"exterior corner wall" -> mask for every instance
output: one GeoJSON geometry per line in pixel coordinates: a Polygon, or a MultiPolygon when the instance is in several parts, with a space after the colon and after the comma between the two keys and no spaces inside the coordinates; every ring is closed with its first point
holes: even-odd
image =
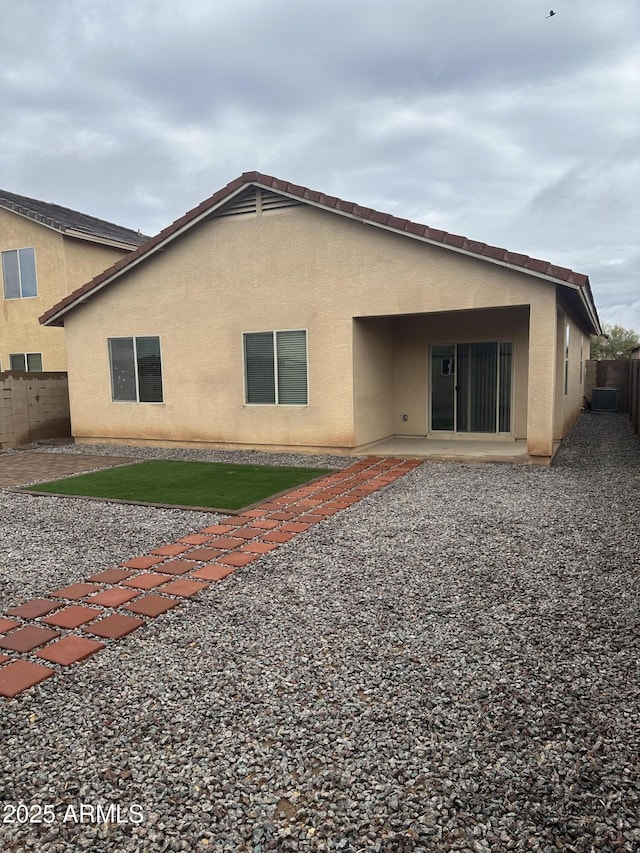
{"type": "Polygon", "coordinates": [[[391,436],[394,432],[393,409],[392,402],[394,391],[394,355],[392,323],[386,319],[364,321],[356,319],[353,322],[353,348],[354,440],[357,447],[391,436]]]}
{"type": "Polygon", "coordinates": [[[552,457],[555,426],[555,402],[558,377],[557,368],[558,324],[554,289],[550,288],[545,294],[540,294],[538,299],[531,305],[529,331],[528,398],[527,433],[527,446],[529,457],[552,457]]]}

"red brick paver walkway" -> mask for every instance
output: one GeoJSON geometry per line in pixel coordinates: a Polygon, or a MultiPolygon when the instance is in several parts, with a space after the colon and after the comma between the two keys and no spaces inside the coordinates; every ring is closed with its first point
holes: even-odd
{"type": "Polygon", "coordinates": [[[0,696],[13,697],[62,671],[64,667],[77,663],[144,626],[146,622],[184,603],[214,582],[218,582],[340,511],[396,480],[419,465],[423,461],[391,458],[366,458],[346,468],[272,499],[242,514],[229,517],[194,534],[123,562],[120,566],[93,575],[84,581],[54,590],[45,598],[34,599],[0,614],[0,696]]]}

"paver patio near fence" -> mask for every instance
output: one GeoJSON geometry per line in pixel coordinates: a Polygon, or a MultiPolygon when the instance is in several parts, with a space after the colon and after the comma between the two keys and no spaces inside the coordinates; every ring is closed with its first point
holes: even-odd
{"type": "Polygon", "coordinates": [[[109,456],[77,455],[61,453],[46,453],[34,451],[20,451],[0,455],[0,489],[37,481],[53,480],[79,473],[123,465],[134,465],[138,460],[128,457],[109,456]]]}
{"type": "MultiPolygon", "coordinates": [[[[100,640],[119,640],[145,626],[147,619],[155,618],[181,605],[188,606],[188,600],[212,583],[221,580],[343,509],[388,485],[422,463],[418,460],[370,458],[358,462],[348,468],[292,490],[243,513],[227,517],[195,534],[154,549],[151,553],[133,556],[119,566],[96,574],[81,582],[43,593],[45,597],[17,604],[0,617],[0,696],[11,698],[55,675],[57,671],[50,663],[63,668],[82,661],[106,647],[100,640]]],[[[24,477],[28,468],[30,476],[49,476],[51,469],[86,470],[92,464],[97,468],[120,464],[120,459],[109,457],[96,466],[94,457],[86,457],[78,468],[73,464],[78,457],[65,457],[72,462],[66,465],[55,459],[36,472],[37,462],[47,462],[45,454],[34,454],[20,463],[16,461],[15,469],[6,479],[24,477]]]]}

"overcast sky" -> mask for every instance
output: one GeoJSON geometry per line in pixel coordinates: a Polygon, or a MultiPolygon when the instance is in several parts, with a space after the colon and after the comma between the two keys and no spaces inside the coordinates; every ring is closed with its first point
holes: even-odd
{"type": "Polygon", "coordinates": [[[589,275],[601,320],[640,330],[640,5],[634,0],[179,0],[0,0],[0,188],[64,205],[153,234],[246,170],[256,170],[435,227],[548,260],[589,275]]]}

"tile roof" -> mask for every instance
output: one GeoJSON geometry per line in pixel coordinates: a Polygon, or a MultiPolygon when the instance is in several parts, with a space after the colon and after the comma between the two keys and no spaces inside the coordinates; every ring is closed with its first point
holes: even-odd
{"type": "Polygon", "coordinates": [[[143,244],[149,237],[138,232],[59,205],[30,198],[0,189],[0,207],[19,214],[63,233],[71,233],[101,242],[106,241],[138,247],[143,244]]]}
{"type": "Polygon", "coordinates": [[[395,232],[501,265],[520,269],[524,272],[561,284],[577,287],[582,293],[595,327],[600,327],[591,292],[588,276],[548,262],[437,229],[332,196],[255,171],[244,173],[182,216],[127,256],[66,297],[42,315],[40,322],[51,325],[63,325],[63,316],[77,302],[81,301],[142,260],[161,246],[252,185],[325,209],[395,232]]]}

